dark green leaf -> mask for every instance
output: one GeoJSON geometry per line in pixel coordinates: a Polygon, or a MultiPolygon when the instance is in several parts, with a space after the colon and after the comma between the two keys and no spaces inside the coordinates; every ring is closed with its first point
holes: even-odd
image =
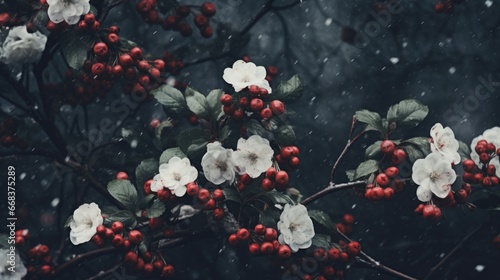
{"type": "Polygon", "coordinates": [[[188,86],[185,92],[185,95],[188,108],[196,115],[200,117],[200,118],[209,119],[210,108],[208,103],[204,95],[193,89],[189,87],[188,86]]]}
{"type": "Polygon", "coordinates": [[[275,91],[273,95],[275,98],[283,102],[289,102],[287,103],[293,102],[299,99],[302,95],[303,89],[303,85],[301,81],[297,75],[296,75],[287,81],[281,83],[275,91]]]}
{"type": "Polygon", "coordinates": [[[130,40],[126,39],[122,37],[120,37],[120,48],[128,51],[129,50],[135,47],[137,47],[137,44],[134,42],[130,40]]]}
{"type": "Polygon", "coordinates": [[[148,194],[150,195],[146,195],[140,202],[138,206],[140,209],[144,209],[148,208],[153,199],[156,197],[154,194],[148,194]]]}
{"type": "Polygon", "coordinates": [[[328,214],[322,211],[313,209],[308,211],[309,216],[315,221],[320,224],[331,230],[335,229],[335,224],[328,215],[328,214]]]}
{"type": "Polygon", "coordinates": [[[241,203],[241,199],[240,195],[235,189],[229,188],[224,188],[223,191],[224,195],[226,200],[234,201],[240,203],[241,203]]]}
{"type": "Polygon", "coordinates": [[[389,127],[394,123],[396,126],[396,128],[409,128],[417,126],[427,115],[429,111],[428,107],[423,104],[417,100],[413,99],[407,99],[409,100],[404,100],[397,104],[390,107],[388,111],[387,116],[389,127]]]}
{"type": "Polygon", "coordinates": [[[369,159],[374,159],[382,155],[382,153],[380,149],[380,144],[381,146],[382,141],[377,141],[371,145],[366,149],[365,153],[365,157],[369,159]]]}
{"type": "Polygon", "coordinates": [[[199,128],[189,128],[184,130],[179,134],[178,139],[178,145],[180,149],[183,153],[187,154],[189,148],[193,143],[196,145],[202,144],[199,141],[201,140],[206,141],[209,139],[209,135],[206,131],[199,128]]]}
{"type": "Polygon", "coordinates": [[[202,155],[206,152],[206,147],[208,143],[209,142],[204,139],[195,139],[188,148],[187,152],[187,156],[190,157],[196,157],[202,155]]]}
{"type": "Polygon", "coordinates": [[[70,225],[73,220],[73,216],[72,215],[68,217],[65,222],[63,227],[65,228],[70,227],[70,225]]]}
{"type": "Polygon", "coordinates": [[[423,158],[427,155],[417,147],[414,145],[405,145],[407,146],[403,146],[403,148],[407,154],[408,156],[408,160],[412,163],[419,159],[423,158]]]}
{"type": "Polygon", "coordinates": [[[60,39],[61,45],[61,49],[65,59],[70,67],[77,70],[81,69],[84,63],[87,58],[87,51],[90,47],[92,43],[92,38],[88,35],[82,35],[82,33],[77,31],[71,30],[63,33],[60,39]]]}
{"type": "Polygon", "coordinates": [[[164,151],[160,157],[159,162],[160,165],[166,163],[173,157],[176,157],[183,158],[187,156],[181,151],[179,147],[173,147],[175,148],[170,148],[164,151]]]}
{"type": "Polygon", "coordinates": [[[262,224],[267,227],[276,227],[278,221],[280,217],[280,213],[277,209],[273,208],[269,208],[269,209],[260,212],[259,221],[262,224]]]}
{"type": "Polygon", "coordinates": [[[187,108],[187,104],[185,99],[183,95],[180,91],[175,88],[168,85],[164,85],[150,92],[156,99],[161,104],[165,106],[166,110],[177,114],[181,113],[187,108]]]}
{"type": "Polygon", "coordinates": [[[220,99],[224,92],[220,89],[214,89],[207,95],[206,100],[208,104],[210,111],[211,116],[217,120],[216,118],[220,115],[222,108],[222,104],[220,103],[220,99]]]}
{"type": "Polygon", "coordinates": [[[410,144],[415,146],[419,149],[425,154],[427,154],[431,153],[429,138],[425,137],[416,137],[400,142],[403,144],[410,144]]]}
{"type": "Polygon", "coordinates": [[[158,165],[158,160],[151,158],[152,159],[147,159],[142,161],[138,166],[135,171],[136,177],[136,183],[138,187],[142,187],[146,181],[153,178],[158,172],[159,164],[158,165]]]}
{"type": "Polygon", "coordinates": [[[157,199],[152,203],[152,204],[146,211],[146,217],[149,218],[153,218],[160,217],[165,212],[166,208],[165,203],[157,199]]]}
{"type": "Polygon", "coordinates": [[[131,183],[129,180],[114,180],[108,183],[107,188],[109,192],[113,197],[126,206],[130,210],[134,212],[137,199],[137,191],[135,187],[131,183]]]}
{"type": "Polygon", "coordinates": [[[282,146],[286,146],[295,145],[296,140],[296,136],[294,131],[291,125],[286,125],[280,127],[274,131],[274,136],[276,141],[282,146]]]}
{"type": "Polygon", "coordinates": [[[275,191],[269,191],[271,192],[266,192],[265,191],[264,196],[269,198],[273,203],[278,204],[294,204],[294,202],[288,195],[275,191]]]}
{"type": "Polygon", "coordinates": [[[349,181],[354,181],[355,171],[356,170],[347,170],[346,173],[347,178],[348,176],[349,181]]]}
{"type": "Polygon", "coordinates": [[[458,139],[459,144],[459,148],[458,152],[463,160],[470,158],[470,150],[468,145],[463,142],[459,140],[458,139]]]}
{"type": "Polygon", "coordinates": [[[327,250],[331,248],[332,246],[331,241],[331,237],[328,235],[321,234],[317,234],[313,237],[312,242],[312,244],[317,247],[326,249],[327,250]]]}
{"type": "Polygon", "coordinates": [[[355,113],[356,120],[367,124],[366,130],[375,130],[380,131],[382,134],[384,129],[383,127],[382,120],[379,114],[378,113],[367,110],[360,110],[355,113]]]}
{"type": "Polygon", "coordinates": [[[135,228],[136,224],[137,226],[137,221],[135,216],[132,212],[125,210],[119,210],[119,211],[111,213],[107,213],[106,212],[107,216],[105,220],[105,224],[109,226],[110,225],[115,221],[119,221],[123,223],[125,227],[131,228],[135,228]]]}
{"type": "Polygon", "coordinates": [[[258,135],[264,138],[268,138],[268,131],[262,126],[260,122],[254,119],[249,119],[246,125],[247,127],[248,132],[252,135],[258,135]]]}
{"type": "Polygon", "coordinates": [[[353,180],[361,179],[366,177],[372,173],[378,171],[379,167],[379,165],[377,161],[373,160],[368,160],[366,161],[361,163],[356,170],[354,175],[353,180]]]}

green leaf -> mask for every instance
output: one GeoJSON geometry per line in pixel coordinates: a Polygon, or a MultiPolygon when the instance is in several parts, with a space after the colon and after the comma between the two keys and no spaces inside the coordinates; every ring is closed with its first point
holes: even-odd
{"type": "Polygon", "coordinates": [[[116,199],[128,208],[130,210],[134,212],[137,199],[137,191],[136,189],[129,180],[114,180],[108,183],[107,188],[110,194],[116,199]]]}
{"type": "Polygon", "coordinates": [[[377,161],[373,160],[368,160],[366,161],[361,163],[356,170],[354,175],[353,180],[364,178],[371,174],[379,170],[379,165],[377,161]]]}
{"type": "Polygon", "coordinates": [[[222,108],[222,104],[220,103],[220,99],[224,92],[220,89],[214,89],[207,95],[206,100],[208,104],[210,111],[210,113],[213,119],[217,120],[217,117],[221,114],[222,108]]]}
{"type": "Polygon", "coordinates": [[[147,195],[142,199],[138,205],[139,208],[142,209],[146,209],[150,204],[156,196],[154,194],[151,194],[147,195]]]}
{"type": "Polygon", "coordinates": [[[241,203],[241,197],[239,193],[235,189],[229,188],[224,188],[223,191],[225,198],[225,200],[235,201],[236,202],[241,203]]]}
{"type": "Polygon", "coordinates": [[[200,140],[207,141],[209,137],[209,136],[206,131],[199,128],[189,128],[184,130],[179,134],[178,139],[178,145],[180,149],[184,154],[188,154],[189,147],[193,144],[197,145],[201,144],[200,140]]]}
{"type": "Polygon", "coordinates": [[[73,216],[72,215],[68,217],[65,222],[63,227],[66,228],[70,227],[70,225],[73,220],[73,216]]]}
{"type": "Polygon", "coordinates": [[[413,99],[407,99],[409,100],[404,100],[397,104],[390,107],[388,111],[387,116],[389,126],[392,126],[393,122],[395,124],[395,128],[411,128],[417,126],[427,115],[429,111],[428,107],[423,104],[417,100],[413,99]]]}
{"type": "Polygon", "coordinates": [[[48,22],[48,16],[46,11],[42,9],[39,9],[35,14],[32,19],[33,24],[40,30],[40,29],[45,28],[48,22]]]}
{"type": "Polygon", "coordinates": [[[367,148],[365,152],[365,157],[369,159],[374,159],[380,156],[382,153],[380,149],[380,144],[381,146],[382,141],[376,141],[368,147],[367,148]]]}
{"type": "Polygon", "coordinates": [[[153,218],[160,217],[165,212],[166,208],[165,203],[157,199],[155,200],[154,200],[151,206],[147,209],[146,210],[146,217],[149,218],[153,218]]]}
{"type": "Polygon", "coordinates": [[[91,47],[92,41],[91,37],[88,35],[82,35],[82,33],[77,31],[71,30],[63,33],[60,39],[61,47],[62,52],[65,59],[70,67],[77,70],[81,69],[84,63],[87,58],[87,50],[91,47]]]}
{"type": "Polygon", "coordinates": [[[137,47],[137,43],[134,42],[130,40],[126,39],[122,37],[120,37],[120,48],[128,51],[129,50],[132,48],[137,47]]]}
{"type": "Polygon", "coordinates": [[[125,227],[131,228],[135,228],[136,224],[137,226],[137,221],[135,216],[132,212],[125,210],[119,210],[119,211],[111,213],[105,213],[107,214],[107,218],[105,220],[105,224],[107,225],[111,225],[114,221],[119,221],[123,223],[125,227]]]}
{"type": "Polygon", "coordinates": [[[426,155],[421,149],[414,145],[406,145],[408,146],[403,146],[403,148],[407,154],[408,156],[408,160],[412,163],[416,161],[418,159],[424,158],[426,155]]]}
{"type": "Polygon", "coordinates": [[[180,149],[179,147],[173,147],[175,148],[170,148],[166,150],[162,153],[160,157],[159,162],[160,165],[166,163],[173,157],[185,158],[186,156],[180,149]]]}
{"type": "Polygon", "coordinates": [[[135,172],[136,176],[136,183],[138,187],[142,187],[146,181],[153,178],[158,172],[159,164],[158,165],[158,160],[151,158],[149,159],[143,160],[137,167],[135,172]]]}
{"type": "Polygon", "coordinates": [[[376,130],[381,132],[382,134],[384,129],[380,115],[378,113],[367,110],[360,110],[355,113],[356,120],[364,123],[369,124],[368,125],[365,130],[376,130]]]}
{"type": "Polygon", "coordinates": [[[187,156],[190,157],[194,157],[199,156],[205,153],[207,144],[209,142],[203,139],[196,139],[198,140],[194,140],[188,148],[187,152],[187,156]]]}
{"type": "Polygon", "coordinates": [[[296,140],[296,136],[294,131],[291,125],[286,125],[280,127],[274,131],[275,140],[280,144],[280,145],[285,146],[295,145],[296,140]]]}
{"type": "Polygon", "coordinates": [[[189,87],[186,88],[185,94],[187,105],[191,112],[200,117],[200,118],[209,119],[209,115],[210,109],[209,105],[204,95],[193,89],[189,87]]]}
{"type": "Polygon", "coordinates": [[[469,146],[465,143],[459,140],[458,139],[459,146],[458,153],[460,154],[462,161],[466,159],[470,158],[470,151],[469,146]]]}
{"type": "Polygon", "coordinates": [[[429,139],[428,137],[415,137],[401,142],[401,144],[410,144],[415,146],[419,149],[424,153],[427,154],[431,153],[431,151],[429,139]]]}
{"type": "Polygon", "coordinates": [[[155,136],[157,139],[161,139],[164,133],[169,131],[175,127],[170,119],[168,119],[163,121],[155,128],[155,136]]]}
{"type": "Polygon", "coordinates": [[[313,209],[308,211],[309,216],[315,221],[320,224],[331,230],[335,229],[335,224],[331,219],[328,214],[322,211],[313,209]]]}
{"type": "Polygon", "coordinates": [[[280,212],[275,208],[270,208],[268,209],[260,212],[259,218],[259,222],[265,226],[268,227],[276,227],[278,221],[280,217],[280,212]]]}
{"type": "Polygon", "coordinates": [[[168,85],[164,85],[150,92],[157,100],[160,104],[164,105],[167,110],[176,114],[182,113],[187,107],[186,100],[181,92],[175,88],[168,85]]]}
{"type": "Polygon", "coordinates": [[[355,171],[356,170],[347,170],[346,173],[347,178],[348,176],[349,181],[354,181],[355,171]]]}
{"type": "Polygon", "coordinates": [[[266,192],[265,191],[264,196],[269,198],[273,203],[278,204],[289,204],[293,205],[295,204],[293,200],[287,195],[276,191],[269,191],[271,192],[266,192]]]}
{"type": "Polygon", "coordinates": [[[254,119],[249,119],[246,124],[247,130],[251,135],[258,135],[264,138],[268,138],[268,131],[262,126],[260,122],[254,119]]]}
{"type": "Polygon", "coordinates": [[[317,234],[313,237],[312,242],[312,244],[317,247],[326,249],[327,250],[332,247],[331,241],[331,237],[329,235],[321,234],[317,234]]]}
{"type": "Polygon", "coordinates": [[[297,74],[287,81],[281,83],[275,91],[273,95],[275,98],[283,102],[290,103],[295,101],[299,99],[302,95],[303,89],[303,85],[301,81],[298,76],[297,74]]]}

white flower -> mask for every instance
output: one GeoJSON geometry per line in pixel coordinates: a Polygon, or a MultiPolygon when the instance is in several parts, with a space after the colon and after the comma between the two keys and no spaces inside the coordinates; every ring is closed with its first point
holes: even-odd
{"type": "Polygon", "coordinates": [[[82,204],[82,205],[74,211],[71,223],[70,224],[71,231],[70,234],[70,241],[75,245],[87,242],[96,234],[96,229],[98,226],[103,224],[103,220],[99,206],[95,203],[86,204],[82,204]]]}
{"type": "Polygon", "coordinates": [[[268,140],[256,135],[252,135],[246,140],[242,138],[239,139],[237,145],[237,151],[233,151],[233,159],[239,171],[239,174],[247,173],[250,177],[255,178],[259,177],[261,173],[265,172],[272,164],[273,150],[270,146],[268,140]]]}
{"type": "Polygon", "coordinates": [[[448,194],[451,188],[451,184],[455,182],[456,178],[456,174],[448,161],[444,160],[440,154],[436,153],[431,153],[424,159],[418,159],[414,164],[412,170],[412,180],[419,186],[416,192],[418,199],[424,202],[430,201],[433,194],[440,198],[445,198],[448,194]]]}
{"type": "Polygon", "coordinates": [[[459,152],[458,154],[459,144],[455,137],[454,132],[448,127],[444,128],[440,123],[436,123],[431,129],[430,134],[432,138],[431,143],[431,148],[432,152],[436,152],[440,154],[445,160],[456,165],[460,163],[461,159],[459,152]]]}
{"type": "Polygon", "coordinates": [[[26,26],[18,26],[11,29],[8,34],[0,49],[0,59],[8,64],[29,63],[38,61],[45,48],[47,37],[38,31],[34,33],[28,33],[26,26]]]}
{"type": "Polygon", "coordinates": [[[216,185],[223,184],[226,180],[230,183],[234,182],[235,176],[235,165],[232,156],[233,151],[230,149],[226,149],[222,146],[220,142],[215,142],[207,145],[207,153],[203,157],[201,163],[205,177],[211,182],[216,185]]]}
{"type": "Polygon", "coordinates": [[[55,23],[59,23],[65,20],[70,26],[79,22],[80,16],[86,14],[90,11],[90,7],[89,0],[47,0],[49,7],[47,12],[50,20],[55,23]]]}
{"type": "Polygon", "coordinates": [[[251,62],[244,62],[243,60],[239,60],[234,63],[232,68],[227,68],[224,70],[223,79],[228,83],[232,85],[236,92],[238,92],[250,86],[255,85],[261,88],[267,89],[268,93],[273,92],[266,78],[266,69],[262,66],[257,66],[251,62]]]}
{"type": "Polygon", "coordinates": [[[289,245],[292,251],[296,252],[300,249],[304,249],[309,248],[312,244],[312,239],[315,235],[313,223],[307,212],[307,208],[301,204],[297,205],[292,205],[286,204],[280,217],[280,221],[276,224],[280,234],[278,239],[281,244],[285,244],[289,245]]]}
{"type": "Polygon", "coordinates": [[[20,280],[27,274],[27,270],[23,263],[17,250],[13,251],[6,249],[0,249],[0,280],[20,280]]]}
{"type": "Polygon", "coordinates": [[[189,159],[187,158],[172,157],[168,163],[161,164],[159,168],[159,174],[154,177],[151,186],[151,190],[156,193],[164,187],[165,187],[171,190],[176,196],[181,197],[187,192],[186,184],[193,182],[197,179],[198,173],[195,167],[191,166],[189,159]]]}
{"type": "MultiPolygon", "coordinates": [[[[475,148],[478,142],[482,140],[486,140],[488,143],[492,143],[498,148],[496,149],[500,148],[500,127],[493,127],[493,128],[485,130],[482,135],[478,136],[479,137],[474,138],[471,144],[471,159],[481,168],[483,164],[481,163],[479,159],[479,155],[475,152],[475,148]]],[[[497,177],[499,173],[497,173],[497,177]]]]}

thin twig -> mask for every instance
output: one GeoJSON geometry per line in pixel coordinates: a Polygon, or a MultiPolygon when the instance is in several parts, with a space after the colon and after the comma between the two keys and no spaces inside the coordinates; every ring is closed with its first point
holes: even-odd
{"type": "Polygon", "coordinates": [[[62,273],[67,269],[72,267],[84,261],[89,258],[103,255],[120,250],[119,248],[111,247],[107,247],[105,248],[104,248],[92,251],[79,255],[76,257],[58,267],[57,268],[54,272],[54,276],[56,276],[62,273]]]}
{"type": "Polygon", "coordinates": [[[105,271],[102,271],[96,275],[87,279],[88,280],[96,280],[101,279],[109,275],[114,273],[117,269],[121,267],[123,264],[124,263],[120,262],[118,264],[109,269],[105,271]]]}
{"type": "Polygon", "coordinates": [[[310,203],[317,199],[322,197],[332,192],[353,188],[359,186],[364,185],[367,183],[363,180],[359,180],[361,181],[357,181],[340,184],[334,184],[332,183],[324,188],[320,191],[310,196],[302,201],[301,204],[305,205],[310,203]]]}

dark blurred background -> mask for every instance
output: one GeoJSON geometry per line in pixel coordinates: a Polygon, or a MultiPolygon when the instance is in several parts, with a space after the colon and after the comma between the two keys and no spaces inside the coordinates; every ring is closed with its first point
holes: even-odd
{"type": "MultiPolygon", "coordinates": [[[[291,122],[296,130],[301,156],[301,166],[292,176],[294,185],[306,196],[318,191],[327,183],[332,165],[346,143],[352,116],[358,109],[367,109],[384,114],[391,105],[408,98],[415,98],[430,107],[429,116],[416,128],[406,132],[400,137],[429,136],[430,127],[438,122],[453,129],[457,138],[467,143],[487,129],[499,124],[500,86],[499,48],[500,44],[500,4],[492,1],[462,1],[446,13],[435,13],[435,1],[359,1],[306,0],[287,9],[267,13],[254,24],[245,38],[249,39],[248,44],[239,44],[221,59],[212,59],[198,64],[199,59],[216,55],[214,45],[228,40],[227,35],[206,40],[198,36],[186,39],[177,34],[144,23],[130,2],[113,10],[104,25],[118,24],[122,30],[121,35],[136,42],[153,57],[159,57],[163,51],[183,50],[186,67],[178,78],[204,93],[214,88],[227,87],[221,78],[223,70],[245,54],[258,65],[276,65],[280,72],[273,86],[297,73],[304,80],[305,90],[302,99],[290,106],[296,113],[291,122]]],[[[441,221],[431,222],[412,212],[419,203],[415,195],[416,186],[408,184],[403,192],[390,201],[370,202],[348,191],[335,193],[318,200],[311,208],[325,210],[337,221],[345,213],[352,213],[358,219],[352,238],[360,241],[365,252],[384,264],[420,279],[449,252],[472,230],[489,219],[491,213],[480,209],[472,212],[458,208],[446,210],[441,221]]],[[[2,170],[9,164],[15,164],[19,176],[18,199],[34,240],[55,246],[59,245],[56,224],[71,214],[71,203],[59,205],[53,200],[62,196],[70,200],[84,187],[44,158],[25,157],[0,163],[2,170]]],[[[208,236],[166,253],[177,270],[177,279],[281,279],[283,272],[266,258],[249,258],[247,252],[221,246],[226,242],[208,236]]],[[[491,240],[500,230],[497,213],[495,227],[483,227],[470,239],[433,275],[432,279],[500,279],[500,252],[491,246],[491,240]]],[[[241,30],[249,24],[267,1],[215,0],[218,10],[215,19],[227,29],[241,30]]],[[[337,171],[336,182],[346,182],[345,170],[353,169],[363,160],[364,148],[376,140],[377,135],[369,134],[354,146],[337,171]]],[[[111,168],[98,170],[104,183],[126,163],[125,169],[133,170],[138,163],[116,150],[116,158],[109,160],[111,168]]],[[[347,271],[345,279],[394,279],[373,270],[356,268],[347,271]]],[[[72,278],[82,279],[99,270],[91,263],[77,267],[72,278]]],[[[136,121],[146,126],[152,117],[163,116],[159,107],[154,107],[136,121]]],[[[91,120],[98,120],[108,113],[100,111],[99,103],[91,107],[91,120]]],[[[473,192],[470,201],[486,196],[489,190],[479,189],[473,192]]],[[[291,0],[275,0],[274,6],[283,6],[295,2],[291,0]]],[[[105,201],[89,194],[84,201],[105,201]]],[[[75,254],[89,249],[85,246],[75,249],[75,254]]],[[[44,140],[42,135],[34,133],[32,139],[44,140]]],[[[204,2],[193,0],[188,4],[198,4],[204,2]]]]}

